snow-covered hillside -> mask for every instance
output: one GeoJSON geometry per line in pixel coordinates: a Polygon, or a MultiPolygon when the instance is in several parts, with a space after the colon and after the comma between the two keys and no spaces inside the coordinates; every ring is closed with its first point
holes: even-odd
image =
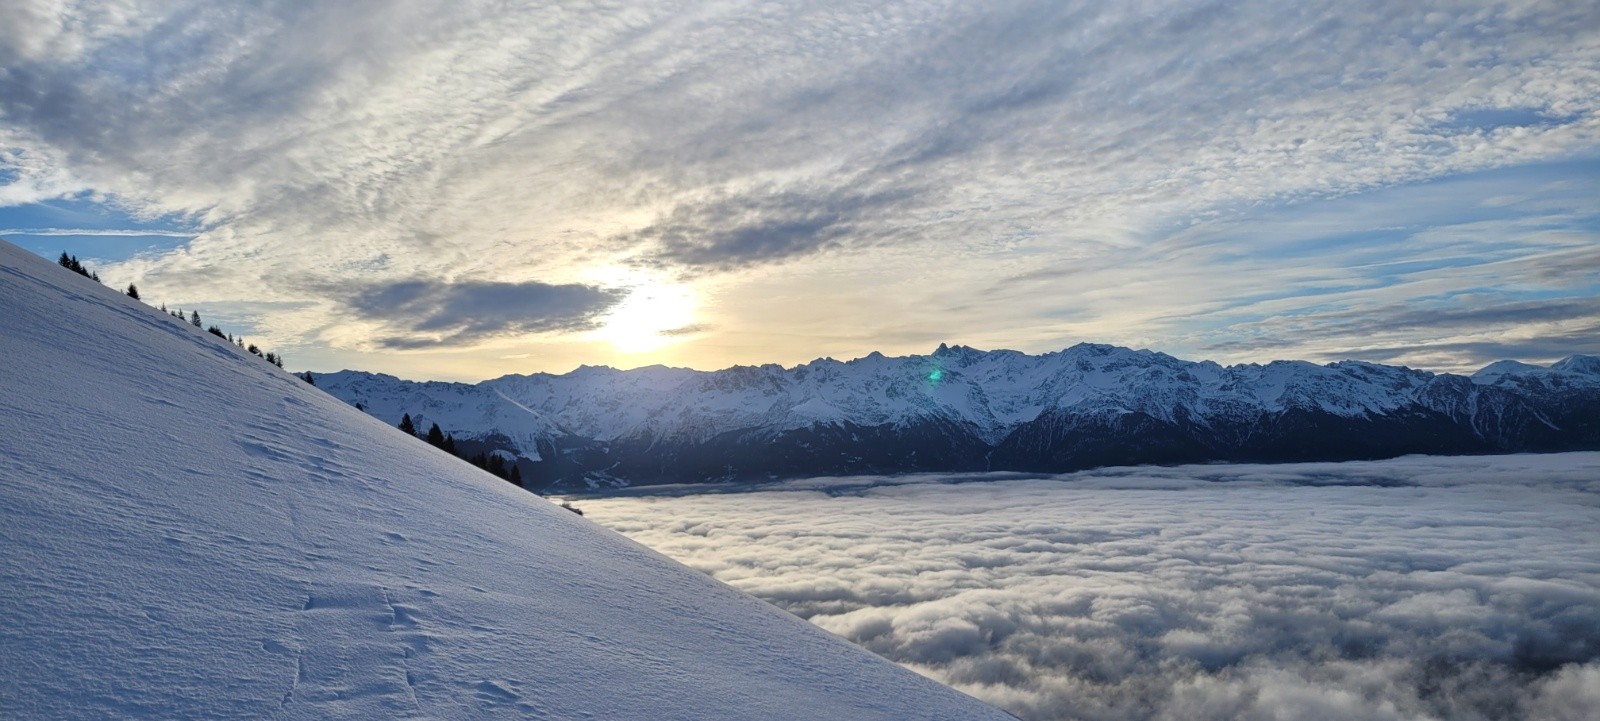
{"type": "MultiPolygon", "coordinates": [[[[0,243],[0,619],[0,715],[6,718],[561,719],[984,719],[1007,715],[869,654],[395,431],[250,354],[8,244],[0,243]]],[[[465,402],[492,415],[498,401],[491,395],[465,402]]]]}
{"type": "Polygon", "coordinates": [[[1082,344],[1044,355],[941,346],[930,355],[893,358],[876,353],[846,363],[826,358],[788,369],[773,365],[705,372],[656,366],[627,371],[587,366],[563,375],[508,376],[475,384],[419,383],[350,370],[318,377],[325,390],[393,424],[405,412],[463,438],[488,438],[529,460],[528,475],[548,483],[685,481],[811,474],[1012,469],[1058,471],[1108,464],[1224,460],[1334,460],[1414,454],[1600,449],[1600,358],[1578,355],[1547,367],[1510,362],[1495,363],[1471,378],[1356,361],[1317,365],[1299,360],[1225,366],[1105,345],[1082,344]]]}

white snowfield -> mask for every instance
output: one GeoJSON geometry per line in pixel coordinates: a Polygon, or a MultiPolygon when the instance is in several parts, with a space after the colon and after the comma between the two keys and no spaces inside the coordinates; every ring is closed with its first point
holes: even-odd
{"type": "Polygon", "coordinates": [[[219,339],[0,241],[0,619],[0,718],[324,719],[1003,719],[1011,716],[885,661],[416,441],[219,339]]]}

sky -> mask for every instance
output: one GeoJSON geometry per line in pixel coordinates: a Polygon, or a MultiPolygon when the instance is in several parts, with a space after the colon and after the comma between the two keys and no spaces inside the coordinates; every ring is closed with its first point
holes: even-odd
{"type": "Polygon", "coordinates": [[[579,499],[587,517],[908,667],[1033,721],[1271,721],[1285,719],[1360,721],[1525,719],[1591,721],[1600,702],[1600,474],[1600,453],[1404,459],[1355,463],[1113,468],[1046,478],[1004,474],[807,479],[734,492],[638,489],[639,496],[579,499]]]}
{"type": "Polygon", "coordinates": [[[358,369],[456,381],[592,365],[720,367],[929,352],[941,342],[1042,353],[1090,340],[1225,362],[1362,359],[1461,372],[1504,357],[1544,363],[1600,346],[1600,8],[1585,2],[1070,2],[599,2],[553,4],[452,0],[194,2],[189,0],[0,0],[0,236],[48,257],[72,251],[114,285],[137,283],[147,301],[192,309],[311,370],[358,369]]]}

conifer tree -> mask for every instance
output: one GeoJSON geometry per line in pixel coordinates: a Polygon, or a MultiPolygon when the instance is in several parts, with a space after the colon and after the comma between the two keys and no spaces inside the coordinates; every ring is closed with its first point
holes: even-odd
{"type": "Polygon", "coordinates": [[[520,468],[516,465],[512,465],[507,480],[511,483],[519,487],[523,487],[522,475],[521,477],[520,468]]]}
{"type": "Polygon", "coordinates": [[[411,436],[416,436],[417,433],[416,428],[412,419],[407,412],[403,417],[399,424],[399,429],[411,436]]]}
{"type": "Polygon", "coordinates": [[[203,324],[200,315],[197,311],[193,311],[189,319],[191,324],[195,327],[200,328],[203,324]]]}
{"type": "Polygon", "coordinates": [[[303,373],[300,377],[308,384],[314,386],[316,385],[312,373],[308,370],[303,373]]]}
{"type": "Polygon", "coordinates": [[[58,261],[61,266],[86,277],[99,281],[98,274],[90,272],[75,256],[69,255],[64,250],[58,261]]]}
{"type": "Polygon", "coordinates": [[[450,454],[459,456],[457,446],[452,434],[446,434],[444,440],[442,448],[450,454]]]}
{"type": "Polygon", "coordinates": [[[125,292],[130,297],[136,300],[141,299],[136,285],[134,283],[130,283],[125,292]]]}
{"type": "Polygon", "coordinates": [[[437,423],[433,423],[426,434],[426,439],[429,444],[438,447],[443,448],[445,439],[444,435],[437,423]]]}

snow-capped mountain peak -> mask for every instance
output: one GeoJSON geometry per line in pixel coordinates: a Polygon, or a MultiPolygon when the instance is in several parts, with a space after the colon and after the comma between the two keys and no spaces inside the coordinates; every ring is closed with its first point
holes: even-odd
{"type": "MultiPolygon", "coordinates": [[[[1344,444],[1356,457],[1384,453],[1517,448],[1524,443],[1478,417],[1489,406],[1542,427],[1568,428],[1530,404],[1550,391],[1539,378],[1558,376],[1565,387],[1600,388],[1593,357],[1579,355],[1546,368],[1512,362],[1494,363],[1469,379],[1357,360],[1320,365],[1298,360],[1227,366],[1103,344],[1081,343],[1041,355],[942,344],[927,355],[894,357],[875,352],[846,362],[824,357],[789,369],[773,365],[735,367],[713,372],[655,366],[626,371],[586,366],[563,375],[508,376],[473,385],[420,385],[346,372],[320,382],[328,391],[393,423],[404,411],[425,417],[459,436],[513,438],[510,449],[532,459],[559,452],[593,461],[569,464],[562,474],[588,474],[603,462],[608,483],[628,465],[616,459],[628,449],[650,449],[656,460],[644,462],[652,476],[694,481],[699,476],[783,474],[790,468],[823,471],[986,468],[1010,461],[1011,447],[1050,427],[1052,448],[1124,432],[1111,430],[1133,424],[1143,433],[1175,434],[1161,453],[1192,460],[1338,454],[1328,447],[1315,452],[1276,448],[1240,451],[1271,438],[1299,438],[1287,428],[1310,424],[1390,437],[1354,439],[1344,444]],[[883,446],[902,447],[893,460],[865,461],[883,446]],[[738,463],[718,463],[718,453],[752,456],[738,463]],[[1479,398],[1473,386],[1501,389],[1503,394],[1479,398]],[[489,389],[504,407],[475,400],[489,389]],[[869,438],[881,447],[865,449],[869,438]]],[[[1040,467],[1065,469],[1079,463],[1064,456],[1040,467]]]]}
{"type": "Polygon", "coordinates": [[[1550,366],[1551,370],[1561,372],[1595,376],[1600,376],[1600,356],[1590,355],[1572,355],[1550,366]]]}

